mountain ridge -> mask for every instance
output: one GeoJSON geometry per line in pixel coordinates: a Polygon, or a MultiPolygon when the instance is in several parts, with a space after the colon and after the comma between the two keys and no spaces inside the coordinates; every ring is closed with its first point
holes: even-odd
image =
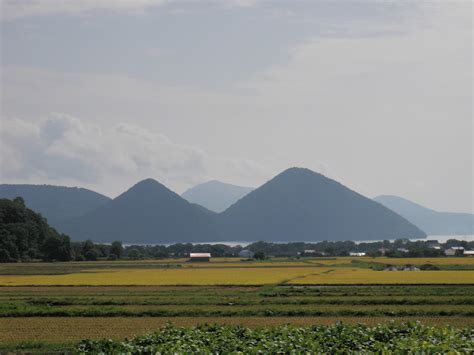
{"type": "Polygon", "coordinates": [[[386,206],[413,223],[430,235],[447,235],[454,234],[458,235],[467,234],[471,235],[474,234],[474,215],[467,213],[441,212],[426,207],[402,197],[391,195],[380,195],[374,198],[374,200],[386,206]]]}
{"type": "Polygon", "coordinates": [[[106,196],[91,190],[79,187],[72,187],[51,185],[19,184],[0,184],[0,198],[13,199],[18,196],[22,197],[30,208],[39,213],[55,228],[59,230],[62,229],[62,224],[71,218],[79,216],[91,211],[110,200],[110,198],[106,196]]]}

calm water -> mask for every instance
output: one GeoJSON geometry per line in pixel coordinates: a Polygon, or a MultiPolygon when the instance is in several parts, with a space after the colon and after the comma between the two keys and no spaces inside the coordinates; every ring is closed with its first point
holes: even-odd
{"type": "MultiPolygon", "coordinates": [[[[437,235],[435,236],[429,236],[425,239],[410,239],[410,241],[414,241],[421,240],[421,241],[428,240],[436,240],[441,243],[445,243],[448,239],[454,239],[466,241],[474,241],[474,235],[463,235],[455,236],[457,235],[441,236],[437,235]]],[[[223,244],[231,246],[245,246],[254,242],[246,241],[228,241],[226,242],[209,242],[191,243],[194,244],[223,244]]],[[[133,244],[134,245],[163,245],[168,246],[176,243],[169,243],[165,244],[133,244]]],[[[381,240],[369,240],[365,241],[354,241],[357,243],[372,242],[383,241],[381,240]]],[[[124,246],[128,246],[132,244],[124,243],[124,246]]],[[[311,242],[312,243],[321,242],[316,240],[311,242]]],[[[283,244],[288,242],[275,242],[283,244]]],[[[292,242],[294,241],[289,241],[292,242]]]]}

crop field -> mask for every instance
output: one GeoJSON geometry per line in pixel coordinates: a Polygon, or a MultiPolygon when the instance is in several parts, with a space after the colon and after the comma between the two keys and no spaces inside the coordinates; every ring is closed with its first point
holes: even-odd
{"type": "Polygon", "coordinates": [[[25,286],[40,285],[44,286],[59,285],[69,286],[142,285],[249,285],[294,284],[316,285],[321,284],[474,284],[474,258],[416,258],[412,259],[364,258],[342,258],[281,259],[259,262],[244,261],[237,258],[228,258],[207,263],[190,263],[182,259],[177,259],[150,261],[87,262],[67,263],[37,263],[5,264],[0,266],[0,286],[25,286]],[[394,271],[396,272],[381,271],[385,265],[396,265],[410,264],[419,266],[428,264],[434,266],[440,270],[413,272],[394,271]]]}
{"type": "Polygon", "coordinates": [[[270,261],[252,262],[231,258],[207,263],[189,263],[184,260],[125,261],[62,263],[24,263],[0,265],[0,351],[19,349],[56,350],[75,349],[81,339],[119,339],[142,335],[170,323],[176,326],[192,327],[202,324],[215,324],[256,328],[289,324],[300,327],[328,326],[340,321],[348,325],[364,324],[368,326],[383,324],[420,321],[422,325],[439,327],[450,326],[460,329],[471,329],[474,325],[474,272],[471,258],[407,259],[403,260],[382,258],[346,258],[278,259],[270,261]],[[440,270],[426,271],[380,271],[380,265],[392,264],[436,265],[440,270]]]}

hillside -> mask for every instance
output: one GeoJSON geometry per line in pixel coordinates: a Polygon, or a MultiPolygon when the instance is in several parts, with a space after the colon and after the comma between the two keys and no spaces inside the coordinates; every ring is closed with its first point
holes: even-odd
{"type": "Polygon", "coordinates": [[[82,188],[45,185],[20,185],[2,184],[0,187],[0,198],[13,199],[19,196],[23,198],[27,206],[33,210],[39,213],[56,229],[61,230],[65,221],[71,218],[80,216],[85,214],[108,202],[110,198],[90,190],[82,188]]]}
{"type": "Polygon", "coordinates": [[[193,187],[189,189],[182,194],[183,198],[192,203],[196,203],[210,210],[218,213],[222,212],[243,197],[253,190],[253,188],[233,185],[213,180],[193,187]]]}
{"type": "Polygon", "coordinates": [[[216,240],[216,233],[213,226],[215,214],[206,210],[201,206],[191,204],[153,179],[148,179],[140,182],[119,196],[99,208],[69,222],[65,229],[74,239],[91,239],[98,242],[109,242],[115,240],[120,240],[124,242],[145,243],[187,242],[200,241],[211,241],[216,240]]]}
{"type": "Polygon", "coordinates": [[[299,168],[291,168],[280,174],[259,188],[250,193],[220,215],[220,228],[226,240],[247,241],[257,240],[276,241],[354,240],[364,240],[426,237],[425,233],[409,222],[384,206],[353,191],[336,182],[310,170],[299,168]]]}
{"type": "Polygon", "coordinates": [[[43,217],[39,214],[26,207],[23,199],[19,198],[13,200],[5,199],[0,199],[0,262],[5,262],[28,261],[34,259],[41,259],[47,261],[55,260],[60,261],[67,261],[71,259],[72,255],[69,237],[59,234],[55,229],[51,228],[43,217]]]}
{"type": "Polygon", "coordinates": [[[474,235],[474,215],[466,213],[461,213],[439,212],[425,207],[403,198],[389,195],[382,195],[375,198],[374,200],[384,205],[405,218],[423,230],[429,235],[474,235]]]}

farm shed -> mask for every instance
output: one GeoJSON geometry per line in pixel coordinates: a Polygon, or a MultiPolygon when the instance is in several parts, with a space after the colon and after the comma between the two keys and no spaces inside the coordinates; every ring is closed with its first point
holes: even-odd
{"type": "Polygon", "coordinates": [[[254,254],[252,251],[246,249],[239,251],[239,257],[248,258],[253,258],[254,254]]]}
{"type": "Polygon", "coordinates": [[[209,253],[190,253],[190,261],[195,262],[209,262],[211,257],[211,254],[209,253]]]}
{"type": "Polygon", "coordinates": [[[446,256],[462,256],[464,253],[464,248],[462,247],[452,247],[450,248],[445,250],[444,252],[446,256]]]}

